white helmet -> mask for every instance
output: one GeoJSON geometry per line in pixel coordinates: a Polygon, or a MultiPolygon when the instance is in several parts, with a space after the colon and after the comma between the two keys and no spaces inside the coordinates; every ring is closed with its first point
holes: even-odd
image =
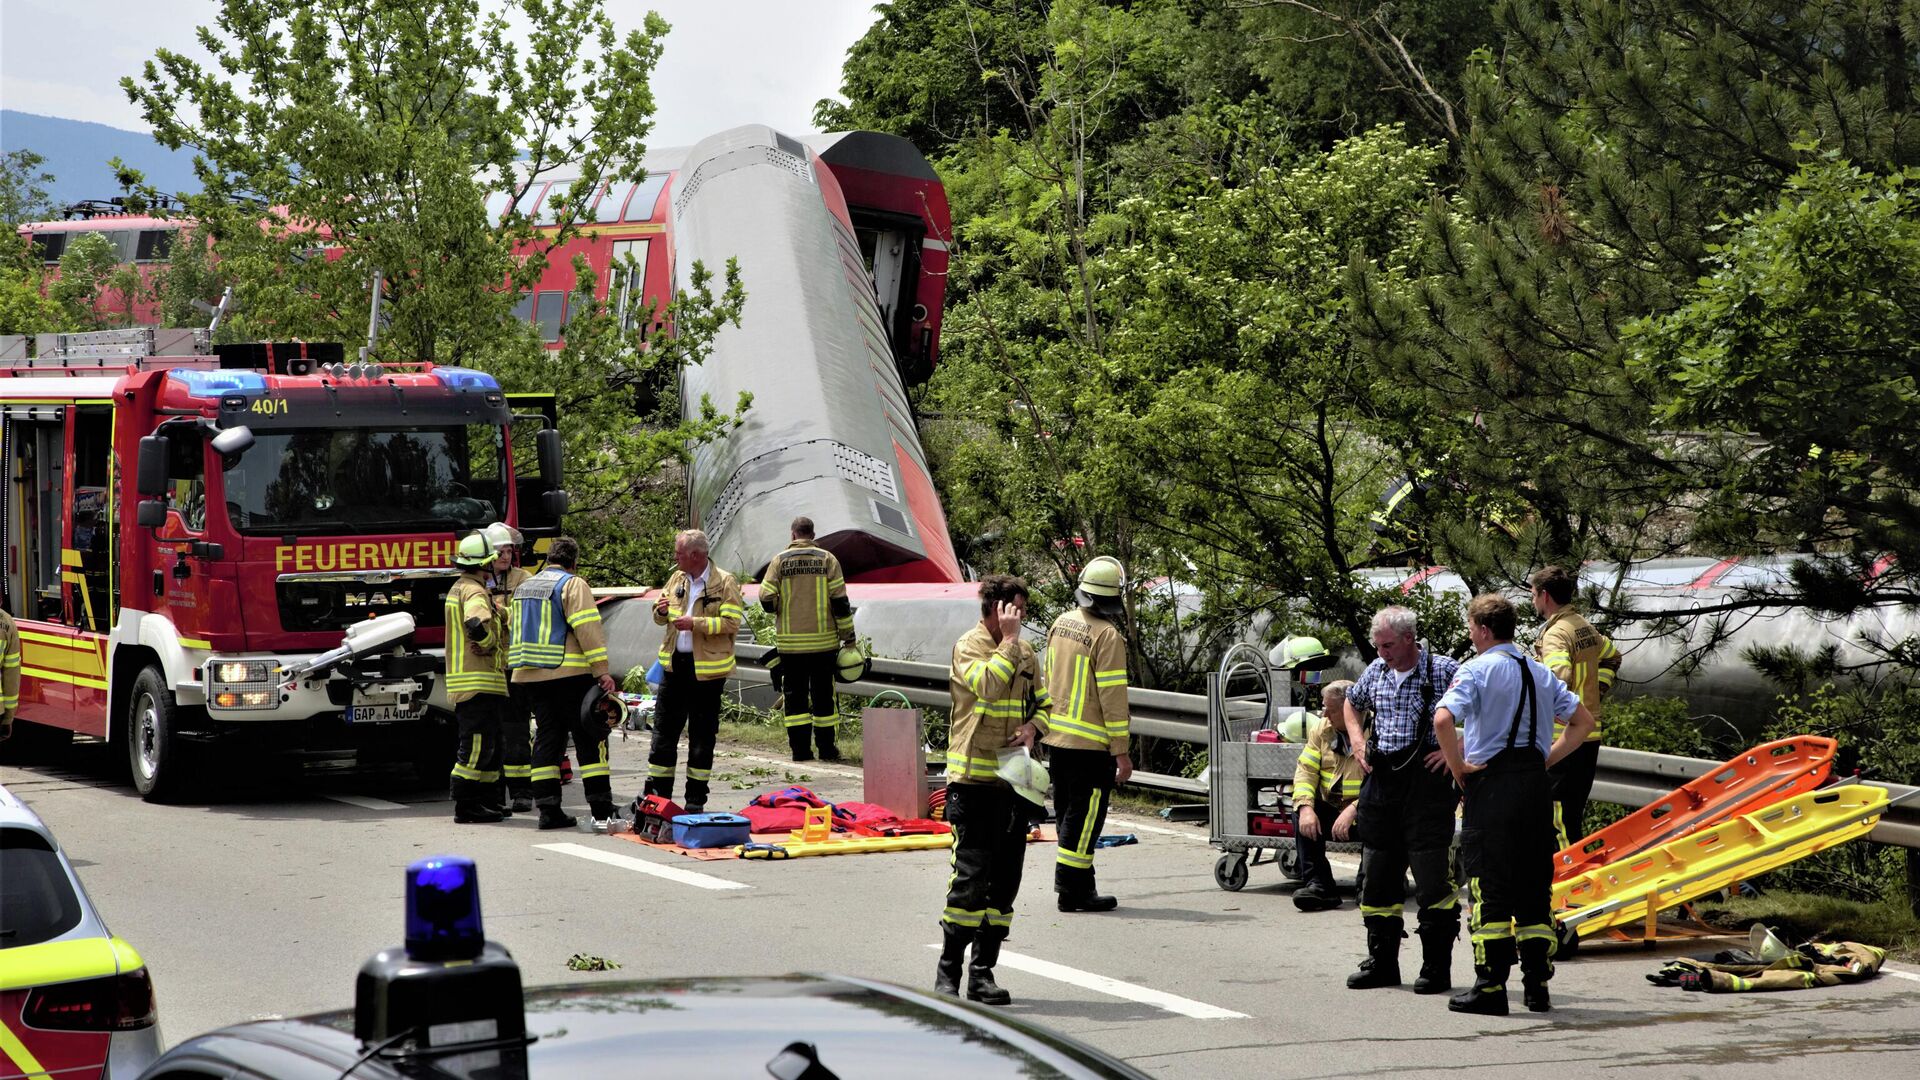
{"type": "Polygon", "coordinates": [[[511,547],[516,548],[524,543],[524,537],[518,530],[502,522],[496,522],[486,526],[482,531],[490,545],[498,552],[511,547]]]}

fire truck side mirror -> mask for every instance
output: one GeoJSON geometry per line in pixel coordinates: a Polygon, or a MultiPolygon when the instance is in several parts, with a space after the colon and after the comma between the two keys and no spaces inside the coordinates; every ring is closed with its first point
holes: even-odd
{"type": "Polygon", "coordinates": [[[556,523],[566,514],[570,504],[570,498],[569,493],[563,490],[550,490],[543,493],[542,498],[542,507],[547,518],[556,523]]]}
{"type": "Polygon", "coordinates": [[[563,473],[562,466],[563,452],[561,434],[557,429],[548,427],[539,431],[536,437],[542,491],[551,492],[561,489],[563,485],[563,473]]]}
{"type": "MultiPolygon", "coordinates": [[[[139,495],[156,498],[166,494],[169,451],[169,438],[162,435],[152,435],[140,438],[137,462],[137,491],[139,495]]],[[[143,515],[140,522],[143,526],[147,524],[143,515]]]]}
{"type": "Polygon", "coordinates": [[[250,428],[244,425],[224,429],[211,440],[211,447],[220,457],[224,468],[232,468],[237,464],[241,456],[255,444],[255,437],[250,428]]]}
{"type": "Polygon", "coordinates": [[[166,503],[160,499],[143,499],[136,504],[136,522],[139,527],[153,529],[163,527],[166,519],[166,503]]]}

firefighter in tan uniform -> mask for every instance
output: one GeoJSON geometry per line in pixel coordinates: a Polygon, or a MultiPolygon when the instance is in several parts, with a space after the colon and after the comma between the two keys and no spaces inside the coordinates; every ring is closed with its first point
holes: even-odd
{"type": "Polygon", "coordinates": [[[812,519],[802,516],[791,522],[791,544],[771,559],[759,592],[759,604],[776,618],[776,635],[786,728],[794,762],[813,760],[816,741],[820,759],[839,761],[836,739],[838,716],[834,687],[835,660],[840,646],[854,641],[853,620],[841,567],[836,556],[815,544],[812,519]]]}
{"type": "Polygon", "coordinates": [[[474,531],[459,539],[453,559],[462,572],[445,597],[446,683],[457,726],[457,750],[450,781],[456,823],[493,823],[508,815],[495,802],[499,791],[501,730],[511,708],[503,652],[506,641],[506,626],[490,589],[495,553],[483,532],[474,531]]]}
{"type": "Polygon", "coordinates": [[[569,536],[553,540],[545,568],[518,586],[512,596],[512,640],[509,653],[513,684],[523,686],[536,717],[531,781],[541,829],[570,828],[577,820],[561,811],[560,761],[570,734],[580,757],[579,774],[596,830],[608,830],[615,812],[611,793],[606,724],[589,709],[591,692],[614,693],[618,686],[611,677],[604,628],[589,584],[575,573],[580,548],[569,536]]]}
{"type": "Polygon", "coordinates": [[[973,950],[966,988],[968,998],[997,1006],[1010,1003],[1010,995],[995,983],[992,973],[1003,941],[1009,936],[1014,902],[1020,887],[1029,825],[1045,811],[997,775],[999,750],[1012,746],[1030,747],[1046,731],[1047,691],[1040,683],[1038,661],[1032,646],[1019,638],[1029,596],[1024,580],[991,574],[980,585],[982,620],[955,644],[949,671],[953,703],[949,736],[945,819],[954,831],[949,888],[941,920],[944,942],[934,990],[956,996],[968,944],[973,950]]]}
{"type": "Polygon", "coordinates": [[[734,576],[711,563],[708,537],[699,530],[685,530],[675,538],[676,570],[670,575],[654,608],[654,622],[666,628],[657,658],[666,673],[658,698],[645,792],[671,799],[681,730],[687,730],[688,753],[685,809],[692,814],[703,811],[707,802],[722,693],[735,664],[735,635],[744,616],[742,592],[734,576]]]}
{"type": "Polygon", "coordinates": [[[1349,841],[1355,838],[1359,795],[1364,775],[1353,753],[1343,718],[1347,691],[1354,683],[1341,679],[1322,688],[1323,722],[1313,731],[1298,760],[1292,796],[1296,811],[1296,845],[1302,881],[1292,898],[1298,910],[1319,911],[1340,907],[1340,899],[1325,848],[1328,841],[1349,841]]]}
{"type": "MultiPolygon", "coordinates": [[[[1622,659],[1612,640],[1592,626],[1571,604],[1577,589],[1577,579],[1563,567],[1547,566],[1530,577],[1534,607],[1547,620],[1535,648],[1535,656],[1577,695],[1595,719],[1595,728],[1575,750],[1549,770],[1555,806],[1557,839],[1561,849],[1585,837],[1584,814],[1595,776],[1598,753],[1603,740],[1600,724],[1602,698],[1610,691],[1622,659]]],[[[1556,738],[1565,725],[1556,725],[1556,738]]]]}
{"type": "Polygon", "coordinates": [[[1079,607],[1058,617],[1048,637],[1047,684],[1051,706],[1044,743],[1048,748],[1059,834],[1054,881],[1060,912],[1103,912],[1117,908],[1116,898],[1097,894],[1093,855],[1109,806],[1112,790],[1132,775],[1125,644],[1114,621],[1123,611],[1124,568],[1117,559],[1103,555],[1092,560],[1081,573],[1075,597],[1079,607]]]}
{"type": "Polygon", "coordinates": [[[21,646],[17,625],[9,613],[0,609],[0,743],[11,736],[14,717],[18,707],[21,672],[21,646]]]}
{"type": "MultiPolygon", "coordinates": [[[[498,803],[518,814],[533,811],[531,783],[531,711],[523,690],[509,684],[510,707],[502,725],[501,748],[502,796],[498,803]]],[[[492,569],[492,594],[503,615],[510,611],[512,592],[532,575],[519,564],[523,537],[520,531],[497,521],[487,526],[483,533],[498,555],[492,569]]]]}

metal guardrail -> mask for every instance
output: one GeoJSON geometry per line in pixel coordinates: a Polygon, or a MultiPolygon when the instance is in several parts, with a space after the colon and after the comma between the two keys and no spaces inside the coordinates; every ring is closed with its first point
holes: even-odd
{"type": "MultiPolygon", "coordinates": [[[[1717,762],[1603,746],[1591,798],[1639,808],[1721,764],[1717,762]]],[[[1203,696],[1142,689],[1130,689],[1131,727],[1136,734],[1204,745],[1207,741],[1207,699],[1203,696]]],[[[842,693],[868,697],[893,690],[917,705],[944,708],[951,706],[946,665],[876,658],[866,680],[838,685],[842,693]]],[[[1871,841],[1920,849],[1920,798],[1892,808],[1867,837],[1871,841]]],[[[1208,787],[1195,779],[1136,771],[1131,784],[1205,798],[1208,787]]],[[[763,685],[769,681],[760,661],[768,647],[740,644],[736,680],[763,685]]],[[[1224,699],[1230,711],[1259,708],[1254,695],[1224,699]]],[[[1916,789],[1902,785],[1866,781],[1887,790],[1896,799],[1916,789]]]]}

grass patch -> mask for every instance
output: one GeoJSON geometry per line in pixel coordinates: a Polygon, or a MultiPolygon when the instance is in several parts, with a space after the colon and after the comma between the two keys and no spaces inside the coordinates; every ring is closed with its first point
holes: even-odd
{"type": "MultiPolygon", "coordinates": [[[[770,724],[764,721],[748,719],[731,719],[723,716],[718,733],[721,741],[765,751],[784,758],[789,756],[791,752],[784,724],[770,724]]],[[[857,725],[849,725],[844,719],[834,742],[842,755],[842,763],[857,766],[863,763],[862,748],[857,725]]]]}
{"type": "Polygon", "coordinates": [[[1795,945],[1812,939],[1853,941],[1888,948],[1889,960],[1920,961],[1920,920],[1905,905],[1892,901],[1862,902],[1834,897],[1794,892],[1768,892],[1756,897],[1746,897],[1700,906],[1699,915],[1709,924],[1742,932],[1757,922],[1772,927],[1783,940],[1795,945]]]}

